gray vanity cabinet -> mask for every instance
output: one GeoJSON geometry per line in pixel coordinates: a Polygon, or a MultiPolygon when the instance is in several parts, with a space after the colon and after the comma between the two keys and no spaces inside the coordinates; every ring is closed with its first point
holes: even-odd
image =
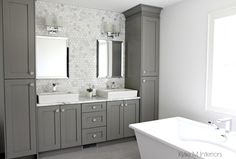
{"type": "Polygon", "coordinates": [[[66,106],[61,106],[61,148],[65,148],[70,147],[81,145],[81,106],[79,105],[64,105],[66,106]]]}
{"type": "Polygon", "coordinates": [[[139,121],[139,100],[129,100],[124,102],[124,137],[128,137],[133,136],[135,135],[133,130],[129,128],[129,125],[134,123],[138,123],[139,121]]]}
{"type": "Polygon", "coordinates": [[[119,139],[123,137],[123,131],[124,113],[124,105],[123,101],[116,101],[112,102],[107,102],[107,140],[110,140],[119,139]]]}
{"type": "Polygon", "coordinates": [[[124,12],[124,14],[126,17],[126,73],[125,88],[135,89],[139,91],[139,95],[141,98],[140,112],[140,116],[141,122],[147,121],[154,120],[158,118],[158,92],[159,66],[159,47],[160,13],[162,8],[155,7],[144,5],[139,5],[124,12]]]}
{"type": "Polygon", "coordinates": [[[12,79],[17,78],[23,79],[34,78],[35,76],[35,38],[34,34],[35,30],[34,14],[34,6],[35,0],[3,0],[3,13],[4,35],[4,51],[5,79],[12,79]]]}
{"type": "Polygon", "coordinates": [[[14,158],[24,156],[31,155],[36,153],[36,143],[35,120],[35,107],[36,103],[35,86],[35,80],[5,80],[5,102],[6,124],[6,135],[7,141],[6,146],[7,144],[6,150],[7,158],[14,158]]]}
{"type": "Polygon", "coordinates": [[[43,152],[53,150],[81,145],[81,105],[65,105],[63,106],[55,106],[39,107],[38,110],[38,121],[39,147],[39,152],[43,152]]]}
{"type": "Polygon", "coordinates": [[[129,128],[129,124],[136,123],[140,122],[139,121],[139,100],[129,100],[125,101],[120,101],[108,102],[107,105],[107,140],[108,140],[121,139],[119,138],[134,136],[134,131],[129,128]]]}
{"type": "Polygon", "coordinates": [[[39,152],[42,152],[52,150],[60,149],[60,107],[58,106],[54,106],[50,107],[42,107],[38,108],[38,144],[39,152]]]}

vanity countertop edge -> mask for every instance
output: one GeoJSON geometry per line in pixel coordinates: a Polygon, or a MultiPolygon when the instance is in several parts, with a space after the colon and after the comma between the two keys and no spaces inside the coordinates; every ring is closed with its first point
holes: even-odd
{"type": "Polygon", "coordinates": [[[81,97],[80,96],[79,101],[67,102],[49,103],[44,103],[35,105],[38,107],[54,106],[59,105],[63,105],[78,104],[96,103],[101,102],[119,101],[124,100],[133,100],[140,99],[140,97],[124,98],[109,99],[100,97],[95,97],[91,98],[87,97],[81,97]]]}

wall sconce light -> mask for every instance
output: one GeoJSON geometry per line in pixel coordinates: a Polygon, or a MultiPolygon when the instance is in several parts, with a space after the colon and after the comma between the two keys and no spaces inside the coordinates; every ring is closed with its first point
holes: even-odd
{"type": "Polygon", "coordinates": [[[46,28],[49,34],[55,34],[61,31],[62,31],[63,27],[62,26],[62,20],[58,18],[54,15],[50,15],[46,17],[46,28]]]}
{"type": "Polygon", "coordinates": [[[108,37],[114,38],[115,37],[119,37],[120,33],[120,25],[111,24],[106,22],[103,22],[103,29],[102,34],[104,34],[108,37]]]}

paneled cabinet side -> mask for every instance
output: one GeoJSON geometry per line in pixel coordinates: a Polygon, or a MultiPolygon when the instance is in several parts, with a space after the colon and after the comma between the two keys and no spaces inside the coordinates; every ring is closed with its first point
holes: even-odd
{"type": "Polygon", "coordinates": [[[4,116],[5,118],[4,111],[4,83],[3,66],[3,21],[2,23],[3,18],[2,11],[3,13],[2,2],[4,1],[0,1],[0,154],[3,153],[4,153],[4,135],[4,116]]]}

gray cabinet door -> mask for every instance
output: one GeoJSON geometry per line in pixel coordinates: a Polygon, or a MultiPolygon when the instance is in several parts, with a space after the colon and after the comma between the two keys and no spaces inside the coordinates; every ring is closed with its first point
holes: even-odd
{"type": "Polygon", "coordinates": [[[118,139],[123,137],[123,127],[124,105],[123,101],[117,101],[113,102],[108,102],[107,105],[107,140],[109,140],[118,139]]]}
{"type": "Polygon", "coordinates": [[[124,108],[124,137],[127,137],[134,136],[134,131],[131,129],[129,127],[130,124],[137,123],[139,122],[139,100],[127,100],[129,101],[125,101],[124,108]]]}
{"type": "Polygon", "coordinates": [[[34,13],[34,6],[35,0],[3,0],[3,10],[4,32],[4,53],[5,77],[6,79],[17,78],[34,78],[35,66],[35,44],[34,13]]]}
{"type": "Polygon", "coordinates": [[[158,109],[158,78],[156,77],[144,77],[142,78],[141,91],[141,103],[140,114],[140,118],[141,122],[154,120],[157,119],[158,109]]]}
{"type": "Polygon", "coordinates": [[[81,105],[64,105],[66,106],[61,106],[61,148],[66,148],[81,145],[81,105]]]}
{"type": "Polygon", "coordinates": [[[159,64],[159,23],[159,19],[150,17],[147,17],[143,16],[142,19],[142,67],[141,71],[142,76],[158,76],[159,64]]]}
{"type": "Polygon", "coordinates": [[[60,149],[60,111],[59,106],[51,106],[47,107],[42,107],[38,108],[38,138],[39,152],[42,152],[52,150],[60,149]]]}
{"type": "Polygon", "coordinates": [[[13,158],[30,155],[36,154],[36,143],[35,120],[36,95],[35,91],[34,80],[5,80],[5,96],[6,126],[7,148],[6,146],[7,152],[7,158],[13,158]]]}

